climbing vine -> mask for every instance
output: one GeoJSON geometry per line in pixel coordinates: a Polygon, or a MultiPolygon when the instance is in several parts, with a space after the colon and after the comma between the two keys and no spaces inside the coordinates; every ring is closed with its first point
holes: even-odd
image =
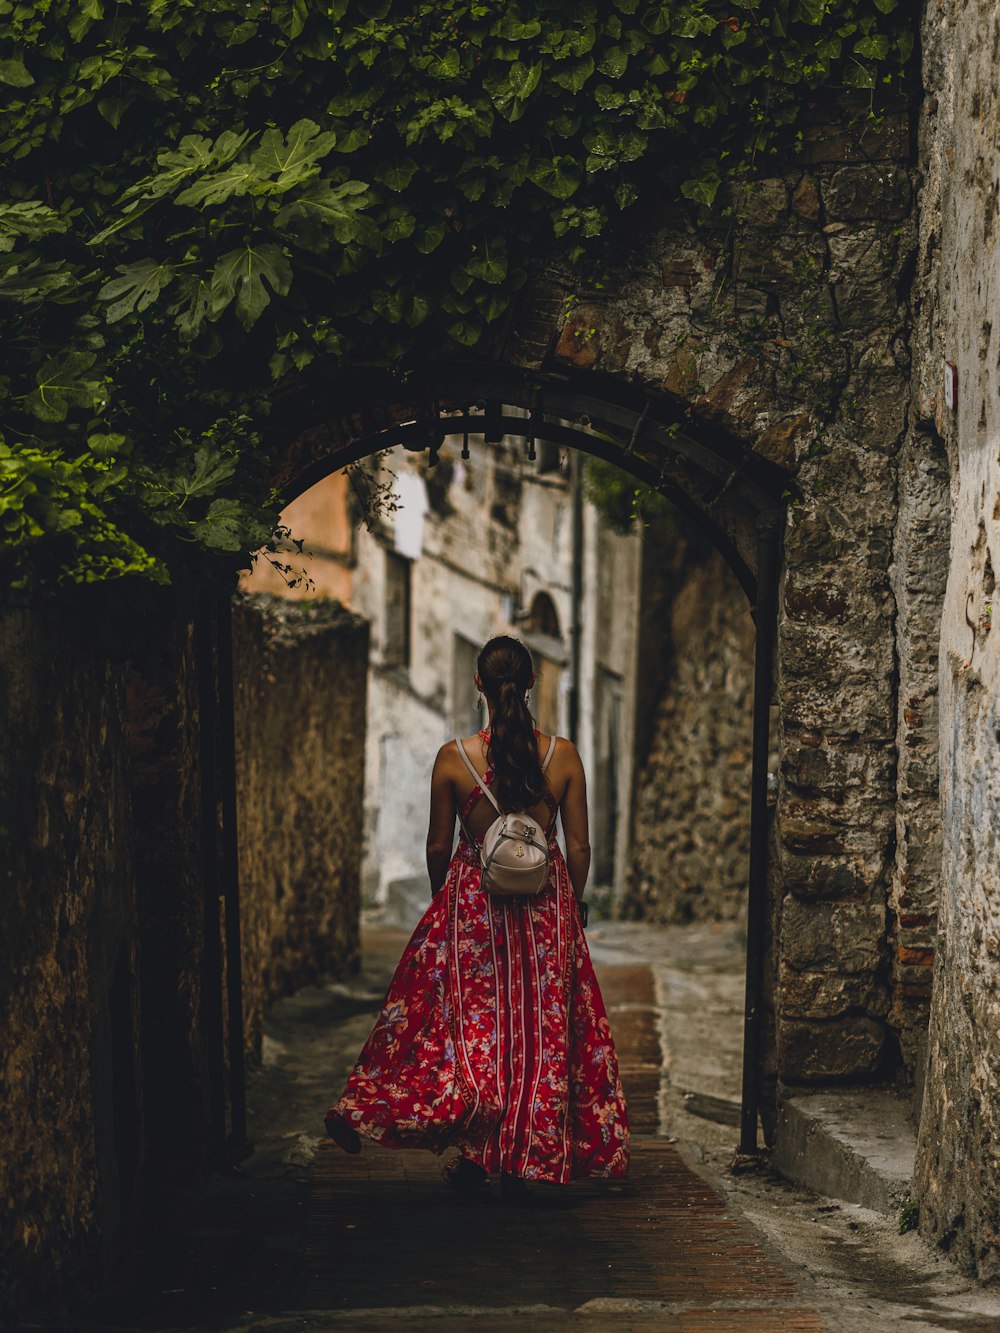
{"type": "Polygon", "coordinates": [[[891,0],[538,0],[530,5],[501,0],[274,0],[39,0],[0,0],[0,146],[7,189],[0,207],[0,399],[0,530],[10,578],[19,585],[139,575],[161,581],[216,554],[223,563],[270,540],[280,499],[266,493],[265,429],[275,386],[295,379],[325,383],[342,367],[376,365],[406,369],[450,347],[474,348],[506,310],[545,245],[576,263],[595,247],[622,212],[645,198],[675,197],[711,208],[727,178],[760,169],[770,153],[795,150],[805,103],[823,89],[868,89],[873,108],[905,78],[914,43],[912,23],[891,0]]]}

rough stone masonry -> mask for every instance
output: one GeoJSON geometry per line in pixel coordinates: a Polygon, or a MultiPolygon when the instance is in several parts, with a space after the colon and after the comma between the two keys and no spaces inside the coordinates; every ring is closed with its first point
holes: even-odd
{"type": "Polygon", "coordinates": [[[994,329],[1000,292],[1000,104],[996,72],[1000,63],[1000,12],[990,0],[967,0],[962,4],[927,4],[923,29],[925,100],[920,130],[921,192],[913,426],[906,450],[925,487],[932,470],[942,478],[936,489],[941,527],[951,520],[951,539],[940,641],[940,735],[943,854],[940,917],[917,1174],[922,1229],[983,1279],[1000,1277],[1000,779],[1000,641],[992,634],[1000,515],[1000,328],[994,329]],[[949,407],[943,394],[946,364],[957,368],[958,407],[949,407]]]}
{"type": "MultiPolygon", "coordinates": [[[[908,403],[907,272],[913,241],[908,119],[902,114],[873,125],[815,121],[806,134],[804,165],[733,193],[734,224],[713,228],[703,219],[671,211],[656,220],[621,256],[627,276],[612,299],[585,302],[573,311],[556,355],[572,363],[628,375],[688,401],[694,413],[730,427],[771,460],[797,471],[806,499],[792,508],[787,533],[778,651],[781,767],[776,825],[775,895],[778,902],[777,1063],[786,1081],[871,1077],[913,1050],[927,1010],[894,1003],[888,925],[896,853],[897,699],[893,536],[897,520],[896,482],[908,403]]],[[[937,867],[910,868],[911,892],[936,892],[937,867]]]]}

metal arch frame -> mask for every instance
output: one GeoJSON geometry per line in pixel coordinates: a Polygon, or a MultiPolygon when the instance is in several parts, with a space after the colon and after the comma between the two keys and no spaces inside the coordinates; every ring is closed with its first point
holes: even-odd
{"type": "MultiPolygon", "coordinates": [[[[347,424],[343,446],[402,421],[387,410],[387,405],[448,404],[463,408],[476,403],[509,404],[564,421],[593,420],[629,438],[621,452],[632,454],[642,435],[724,483],[739,471],[738,493],[753,510],[781,507],[795,488],[786,470],[753,452],[740,437],[719,424],[693,417],[685,401],[609,375],[572,369],[532,370],[472,361],[450,361],[404,379],[385,372],[375,373],[362,388],[333,381],[318,399],[290,389],[276,395],[276,401],[304,427],[333,421],[347,424]]],[[[282,434],[287,438],[286,418],[282,415],[282,434]]]]}
{"type": "MultiPolygon", "coordinates": [[[[757,579],[726,532],[675,482],[665,477],[648,461],[634,454],[629,455],[610,439],[558,422],[545,421],[543,438],[553,443],[575,448],[618,466],[661,492],[683,513],[708,532],[714,544],[729,564],[753,607],[757,595],[757,579]]],[[[357,463],[374,454],[398,445],[413,451],[428,447],[426,422],[412,422],[382,429],[360,438],[347,448],[339,450],[303,469],[283,492],[284,501],[290,502],[335,470],[357,463]]],[[[441,418],[446,435],[482,434],[488,427],[500,430],[503,435],[532,438],[533,425],[529,418],[493,414],[488,423],[484,414],[466,414],[441,418]]]]}
{"type": "Polygon", "coordinates": [[[401,382],[381,379],[363,407],[346,415],[341,395],[337,409],[310,402],[305,412],[312,425],[332,419],[341,424],[340,443],[296,473],[283,488],[286,503],[331,473],[398,444],[411,450],[430,449],[435,453],[445,435],[521,436],[532,442],[539,436],[611,462],[658,489],[705,530],[729,564],[749,600],[755,623],[755,653],[743,1060],[739,1155],[751,1158],[757,1155],[765,962],[766,958],[770,821],[767,800],[769,722],[785,508],[798,491],[785,470],[753,453],[744,442],[721,427],[692,419],[684,403],[595,372],[523,370],[481,364],[440,367],[433,374],[401,382]],[[705,502],[709,507],[727,494],[756,516],[757,568],[755,575],[719,523],[678,483],[637,450],[643,444],[694,467],[718,485],[717,493],[705,502]],[[401,421],[377,405],[403,401],[412,404],[436,404],[437,426],[429,439],[429,413],[425,406],[415,419],[401,421]],[[583,421],[609,427],[629,441],[621,446],[612,436],[582,428],[583,421]],[[504,404],[529,408],[529,418],[503,415],[504,404]],[[454,415],[440,416],[441,405],[458,407],[454,415]],[[469,412],[469,402],[482,406],[482,412],[469,412]]]}
{"type": "Polygon", "coordinates": [[[573,370],[545,371],[458,361],[402,381],[380,373],[351,406],[352,395],[332,384],[330,402],[302,401],[292,392],[279,398],[283,433],[288,438],[287,408],[304,429],[322,422],[335,424],[338,442],[287,480],[282,490],[288,502],[330,473],[397,444],[412,450],[431,446],[430,417],[440,419],[439,438],[446,434],[480,434],[488,444],[500,432],[532,441],[543,433],[549,441],[578,449],[615,464],[661,492],[708,534],[732,569],[754,610],[757,602],[757,579],[731,538],[709,511],[724,497],[741,505],[749,516],[783,512],[788,499],[798,491],[786,470],[752,452],[743,440],[720,425],[694,419],[685,403],[610,376],[573,370]],[[696,470],[714,493],[698,502],[680,482],[666,475],[666,458],[696,470]],[[530,411],[530,417],[502,416],[503,404],[530,411]],[[456,414],[441,418],[442,407],[456,414]],[[396,414],[385,405],[399,404],[396,414]]]}

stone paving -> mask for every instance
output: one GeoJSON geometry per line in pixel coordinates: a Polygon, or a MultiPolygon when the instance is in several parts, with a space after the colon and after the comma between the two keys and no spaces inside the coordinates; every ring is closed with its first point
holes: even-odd
{"type": "Polygon", "coordinates": [[[531,1209],[502,1207],[494,1181],[484,1198],[469,1202],[442,1188],[441,1161],[422,1152],[391,1152],[366,1144],[360,1157],[347,1157],[330,1142],[320,1148],[312,1174],[308,1216],[309,1246],[298,1296],[305,1311],[330,1311],[352,1329],[382,1329],[405,1319],[414,1328],[497,1330],[597,1329],[636,1330],[743,1330],[747,1333],[810,1333],[827,1328],[816,1312],[805,1307],[797,1283],[728,1210],[719,1194],[684,1163],[674,1146],[658,1135],[661,1064],[652,974],[645,964],[600,965],[599,976],[618,1045],[634,1134],[633,1164],[627,1182],[576,1182],[568,1188],[533,1186],[531,1209]]]}
{"type": "Polygon", "coordinates": [[[670,1143],[644,1136],[637,1141],[631,1177],[623,1184],[575,1183],[570,1189],[544,1195],[531,1210],[504,1208],[495,1196],[471,1203],[444,1193],[438,1164],[424,1153],[371,1153],[348,1165],[335,1148],[319,1152],[310,1203],[310,1242],[300,1296],[305,1309],[349,1313],[350,1328],[387,1327],[400,1316],[416,1324],[518,1328],[607,1327],[613,1315],[615,1328],[683,1329],[822,1330],[825,1326],[815,1313],[802,1308],[796,1284],[731,1215],[715,1191],[685,1166],[670,1143]]]}
{"type": "Polygon", "coordinates": [[[659,928],[598,921],[588,933],[619,1048],[635,1134],[634,1170],[626,1182],[577,1182],[563,1190],[534,1186],[538,1206],[525,1210],[502,1207],[493,1181],[486,1198],[473,1204],[444,1189],[440,1159],[425,1153],[395,1153],[367,1144],[359,1158],[341,1154],[322,1133],[322,1112],[338,1092],[370,1027],[407,933],[380,928],[366,933],[363,974],[352,982],[309,986],[275,1004],[267,1017],[264,1066],[251,1074],[248,1092],[253,1153],[232,1172],[184,1186],[173,1184],[150,1203],[145,1242],[99,1311],[28,1327],[114,1333],[425,1333],[606,1333],[995,1333],[1000,1326],[1000,1296],[971,1282],[914,1234],[898,1235],[895,1219],[798,1189],[766,1169],[737,1177],[729,1171],[737,1136],[743,952],[739,926],[723,924],[659,928]]]}

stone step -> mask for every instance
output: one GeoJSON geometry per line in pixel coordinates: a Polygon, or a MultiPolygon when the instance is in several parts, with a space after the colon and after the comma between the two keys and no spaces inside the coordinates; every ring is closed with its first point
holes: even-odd
{"type": "Polygon", "coordinates": [[[917,1135],[910,1115],[910,1098],[888,1089],[864,1087],[832,1090],[784,1097],[779,1104],[773,1164],[785,1178],[820,1193],[891,1215],[898,1215],[911,1197],[917,1135]]]}

